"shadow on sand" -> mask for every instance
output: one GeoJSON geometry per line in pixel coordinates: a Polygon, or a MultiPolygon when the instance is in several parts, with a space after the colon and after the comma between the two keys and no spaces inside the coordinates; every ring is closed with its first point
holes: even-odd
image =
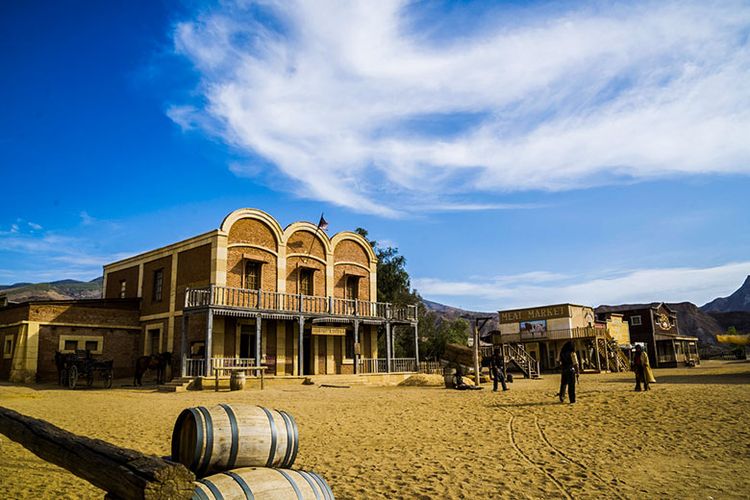
{"type": "MultiPolygon", "coordinates": [[[[663,372],[655,372],[656,385],[667,384],[694,384],[698,385],[707,384],[730,385],[737,384],[750,384],[750,366],[747,371],[736,373],[704,373],[696,372],[691,374],[681,375],[673,375],[663,372]]],[[[622,378],[604,381],[605,383],[618,384],[627,384],[634,385],[635,377],[626,379],[622,378]]]]}

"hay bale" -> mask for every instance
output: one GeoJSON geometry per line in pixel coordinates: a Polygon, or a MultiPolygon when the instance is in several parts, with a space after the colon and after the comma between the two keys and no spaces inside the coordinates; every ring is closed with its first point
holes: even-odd
{"type": "Polygon", "coordinates": [[[416,374],[409,377],[400,383],[398,384],[401,386],[443,386],[444,384],[443,376],[435,374],[416,374]]]}

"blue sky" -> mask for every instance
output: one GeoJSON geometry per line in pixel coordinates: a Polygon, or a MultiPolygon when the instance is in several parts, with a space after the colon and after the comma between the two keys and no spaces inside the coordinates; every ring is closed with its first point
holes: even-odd
{"type": "Polygon", "coordinates": [[[750,175],[750,8],[744,2],[594,2],[590,3],[492,2],[84,2],[4,2],[0,4],[0,173],[4,190],[0,224],[0,283],[95,278],[104,263],[216,228],[228,211],[245,206],[265,209],[285,225],[296,220],[316,221],[324,211],[332,232],[365,226],[374,238],[397,247],[406,257],[414,285],[426,298],[466,308],[492,310],[567,301],[591,304],[662,300],[703,302],[732,293],[750,272],[750,175]]]}

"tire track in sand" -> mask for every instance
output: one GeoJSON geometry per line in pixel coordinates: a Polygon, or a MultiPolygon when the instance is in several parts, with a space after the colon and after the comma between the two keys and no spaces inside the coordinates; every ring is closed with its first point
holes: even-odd
{"type": "Polygon", "coordinates": [[[552,474],[543,467],[532,460],[521,448],[516,440],[513,423],[517,417],[510,411],[504,409],[502,410],[510,414],[510,418],[508,421],[508,429],[510,441],[516,451],[521,458],[548,477],[566,499],[573,500],[573,496],[569,494],[564,485],[552,474]]]}

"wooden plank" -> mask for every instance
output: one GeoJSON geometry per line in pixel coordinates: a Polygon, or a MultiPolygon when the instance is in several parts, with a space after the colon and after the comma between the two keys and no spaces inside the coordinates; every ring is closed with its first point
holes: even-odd
{"type": "Polygon", "coordinates": [[[76,435],[42,420],[26,416],[9,409],[0,407],[0,431],[10,439],[20,444],[44,460],[66,469],[97,487],[108,492],[108,497],[120,499],[191,499],[194,489],[194,475],[183,465],[165,461],[157,457],[145,455],[137,451],[119,447],[101,440],[76,435]]]}

